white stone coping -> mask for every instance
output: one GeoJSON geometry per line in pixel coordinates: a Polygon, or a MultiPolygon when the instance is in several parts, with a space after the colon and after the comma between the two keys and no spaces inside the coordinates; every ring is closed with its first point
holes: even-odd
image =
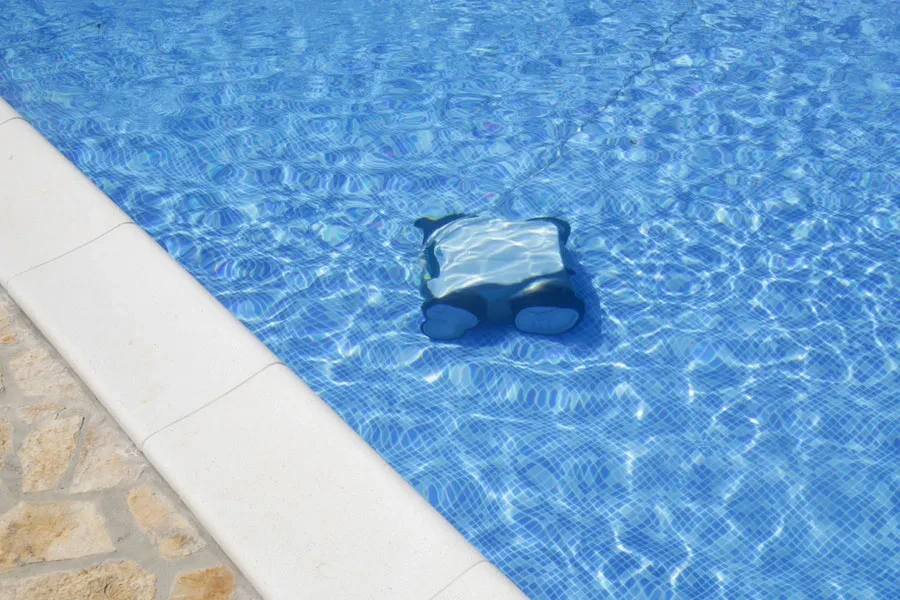
{"type": "Polygon", "coordinates": [[[269,599],[312,598],[386,600],[513,600],[525,597],[296,376],[74,166],[0,98],[0,283],[81,377],[260,592],[269,599]]]}

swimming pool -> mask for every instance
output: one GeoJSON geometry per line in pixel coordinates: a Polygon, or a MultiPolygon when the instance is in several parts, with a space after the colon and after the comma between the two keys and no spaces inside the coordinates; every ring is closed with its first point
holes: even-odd
{"type": "Polygon", "coordinates": [[[305,380],[486,555],[533,598],[852,598],[897,597],[900,299],[898,292],[900,25],[890,3],[674,2],[662,8],[622,2],[486,2],[330,3],[144,2],[2,2],[6,24],[0,32],[0,93],[79,166],[305,380]],[[419,235],[411,221],[458,210],[518,218],[549,214],[570,220],[580,294],[588,300],[588,319],[569,335],[544,340],[497,328],[474,331],[457,344],[434,344],[418,332],[419,235]]]}

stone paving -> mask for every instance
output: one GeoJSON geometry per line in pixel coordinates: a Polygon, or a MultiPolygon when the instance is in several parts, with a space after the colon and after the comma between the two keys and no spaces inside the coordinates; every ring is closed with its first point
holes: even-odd
{"type": "Polygon", "coordinates": [[[0,600],[254,600],[260,597],[234,567],[104,409],[73,373],[0,287],[0,600]]]}

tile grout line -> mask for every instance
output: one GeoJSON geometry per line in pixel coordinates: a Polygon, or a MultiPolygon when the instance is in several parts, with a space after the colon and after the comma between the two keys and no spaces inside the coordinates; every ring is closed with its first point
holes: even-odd
{"type": "Polygon", "coordinates": [[[134,222],[130,220],[120,223],[110,229],[91,239],[69,250],[62,253],[55,257],[28,268],[14,275],[7,281],[5,286],[7,290],[14,299],[18,300],[12,290],[12,284],[17,278],[75,252],[97,241],[121,227],[131,225],[139,228],[134,222]]]}
{"type": "Polygon", "coordinates": [[[259,369],[240,382],[201,406],[166,425],[163,426],[149,434],[137,447],[144,453],[144,447],[151,438],[172,426],[196,414],[244,385],[268,369],[272,367],[280,365],[286,367],[283,362],[279,360],[268,364],[259,369]]]}
{"type": "Polygon", "coordinates": [[[427,600],[434,600],[459,581],[468,573],[480,565],[489,562],[484,558],[481,559],[467,568],[457,576],[451,580],[448,584],[437,591],[434,595],[430,596],[427,600]]]}
{"type": "MultiPolygon", "coordinates": [[[[21,120],[27,122],[23,117],[17,115],[9,118],[0,122],[0,127],[1,127],[6,124],[16,120],[21,120]]],[[[0,98],[1,101],[3,99],[1,98],[0,98]]]]}

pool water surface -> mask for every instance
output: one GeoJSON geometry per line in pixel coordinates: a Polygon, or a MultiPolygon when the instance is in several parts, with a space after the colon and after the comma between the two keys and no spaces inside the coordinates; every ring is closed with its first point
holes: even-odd
{"type": "Polygon", "coordinates": [[[62,151],[318,393],[491,561],[533,598],[900,599],[900,19],[895,1],[850,2],[501,0],[406,1],[0,0],[0,94],[62,151]],[[477,328],[455,343],[435,343],[420,333],[421,236],[413,220],[466,211],[511,219],[551,216],[570,222],[576,291],[587,303],[586,319],[568,334],[545,339],[500,327],[477,328]]]}

